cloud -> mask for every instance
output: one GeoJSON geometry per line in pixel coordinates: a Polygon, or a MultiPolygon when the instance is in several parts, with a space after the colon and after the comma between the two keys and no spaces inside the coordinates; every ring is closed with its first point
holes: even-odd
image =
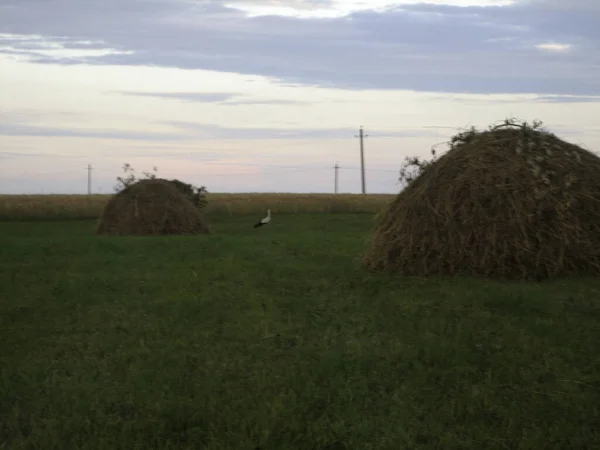
{"type": "MultiPolygon", "coordinates": [[[[379,12],[363,10],[342,17],[302,18],[275,15],[248,17],[244,12],[227,7],[220,1],[146,0],[4,0],[0,6],[0,51],[41,63],[142,65],[212,70],[267,76],[284,82],[352,89],[391,89],[467,93],[522,93],[584,95],[600,95],[600,66],[591,63],[600,56],[600,50],[596,44],[600,39],[600,7],[593,0],[571,0],[568,8],[558,0],[533,0],[516,2],[508,6],[462,7],[434,4],[405,4],[379,12]]],[[[306,7],[323,8],[323,2],[309,2],[306,7]]]]}
{"type": "MultiPolygon", "coordinates": [[[[211,139],[238,139],[242,140],[263,139],[327,139],[352,138],[356,133],[356,128],[335,128],[313,129],[281,128],[232,128],[215,125],[181,121],[166,121],[164,122],[158,122],[162,125],[169,125],[184,133],[190,133],[198,138],[211,139]]],[[[421,128],[398,130],[381,130],[374,129],[368,133],[373,136],[382,137],[413,137],[436,136],[435,131],[430,131],[421,126],[421,128]]]]}
{"type": "Polygon", "coordinates": [[[547,96],[539,96],[534,99],[534,101],[546,102],[553,103],[582,103],[586,102],[595,103],[600,103],[600,96],[581,96],[559,95],[549,95],[547,96]]]}
{"type": "Polygon", "coordinates": [[[49,119],[68,120],[71,124],[75,121],[79,122],[84,121],[88,118],[86,115],[76,112],[68,111],[58,111],[36,110],[28,108],[23,108],[19,109],[0,107],[0,125],[3,123],[7,124],[12,123],[30,123],[39,120],[49,119]]]}
{"type": "Polygon", "coordinates": [[[180,100],[187,102],[212,103],[229,106],[238,105],[288,105],[311,104],[315,102],[309,102],[293,100],[273,99],[265,99],[243,98],[243,94],[227,92],[134,92],[123,92],[116,92],[123,95],[143,96],[180,100]],[[241,99],[235,100],[235,98],[242,96],[241,99]]]}
{"type": "Polygon", "coordinates": [[[243,99],[239,100],[233,100],[219,103],[224,106],[247,105],[306,105],[313,104],[316,102],[299,101],[295,100],[273,99],[243,99]]]}
{"type": "Polygon", "coordinates": [[[142,96],[182,100],[189,102],[212,103],[221,103],[228,100],[237,95],[236,93],[218,92],[117,92],[118,94],[136,96],[142,96]]]}
{"type": "Polygon", "coordinates": [[[172,140],[189,139],[189,136],[175,134],[112,130],[86,129],[68,129],[64,128],[14,123],[0,123],[0,136],[26,136],[49,137],[72,137],[95,138],[126,140],[172,140]]]}
{"type": "MultiPolygon", "coordinates": [[[[81,128],[71,129],[60,127],[45,126],[22,122],[23,118],[18,119],[14,122],[8,122],[5,118],[0,125],[0,136],[72,137],[122,140],[167,141],[180,141],[212,140],[219,139],[242,140],[285,139],[327,139],[350,138],[356,133],[356,128],[333,128],[313,129],[291,128],[257,128],[227,127],[211,124],[180,121],[162,121],[151,124],[172,127],[173,132],[144,132],[140,131],[92,129],[81,128]]],[[[379,137],[412,137],[435,136],[435,133],[424,128],[398,130],[372,129],[369,134],[379,137]]]]}
{"type": "Polygon", "coordinates": [[[535,45],[535,47],[541,50],[543,50],[553,52],[566,52],[572,49],[572,45],[568,44],[548,43],[541,43],[543,44],[539,44],[535,45]]]}
{"type": "Polygon", "coordinates": [[[4,151],[0,151],[0,159],[10,159],[33,158],[41,158],[51,156],[56,156],[54,155],[49,155],[41,153],[30,153],[18,152],[4,151]]]}

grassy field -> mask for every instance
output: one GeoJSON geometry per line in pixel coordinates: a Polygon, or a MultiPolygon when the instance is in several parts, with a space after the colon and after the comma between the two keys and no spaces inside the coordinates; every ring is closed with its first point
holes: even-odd
{"type": "Polygon", "coordinates": [[[211,214],[212,236],[157,238],[99,238],[93,235],[95,221],[0,221],[0,449],[209,449],[254,450],[553,449],[600,449],[600,281],[596,279],[569,279],[540,284],[501,283],[468,279],[411,279],[364,273],[356,261],[371,226],[373,214],[291,214],[275,216],[270,226],[252,230],[255,216],[211,214]]]}
{"type": "MultiPolygon", "coordinates": [[[[395,197],[387,194],[371,194],[367,195],[355,194],[323,194],[257,193],[237,194],[211,193],[207,196],[209,203],[205,210],[209,214],[263,214],[268,207],[275,213],[315,213],[319,212],[338,213],[346,213],[377,212],[395,197]]],[[[0,220],[50,219],[55,220],[95,218],[99,217],[110,195],[0,195],[0,220]]]]}

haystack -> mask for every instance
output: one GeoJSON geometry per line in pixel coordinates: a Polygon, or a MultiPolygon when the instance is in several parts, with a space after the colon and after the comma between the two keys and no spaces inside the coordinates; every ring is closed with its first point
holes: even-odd
{"type": "Polygon", "coordinates": [[[428,166],[414,181],[407,186],[378,218],[372,239],[362,261],[373,270],[388,270],[407,275],[462,275],[509,279],[545,279],[571,273],[600,274],[600,158],[592,153],[538,128],[507,123],[483,132],[472,130],[455,137],[447,152],[428,166]]]}
{"type": "Polygon", "coordinates": [[[106,205],[98,226],[97,234],[106,235],[185,235],[206,234],[210,232],[208,224],[197,207],[187,198],[171,183],[162,179],[145,179],[134,183],[115,195],[106,205]]]}

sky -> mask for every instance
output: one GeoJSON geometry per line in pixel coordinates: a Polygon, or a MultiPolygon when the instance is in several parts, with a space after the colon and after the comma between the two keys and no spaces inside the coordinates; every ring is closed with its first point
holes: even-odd
{"type": "Polygon", "coordinates": [[[594,151],[600,148],[600,4],[597,0],[431,0],[427,3],[411,0],[1,0],[0,9],[0,193],[86,193],[89,164],[93,193],[111,193],[124,163],[130,163],[138,173],[158,167],[158,176],[206,186],[209,192],[334,192],[334,164],[339,164],[339,192],[361,192],[359,129],[363,125],[367,193],[398,193],[398,171],[406,156],[429,157],[432,145],[443,152],[443,143],[466,126],[486,127],[510,117],[528,121],[538,120],[561,138],[594,151]]]}

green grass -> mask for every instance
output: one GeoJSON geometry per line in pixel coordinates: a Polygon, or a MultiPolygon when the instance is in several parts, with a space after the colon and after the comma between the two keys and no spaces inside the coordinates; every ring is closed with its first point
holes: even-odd
{"type": "Polygon", "coordinates": [[[370,229],[371,214],[279,215],[268,228],[251,229],[255,217],[213,217],[213,236],[157,238],[97,238],[92,221],[0,223],[0,449],[230,449],[234,450],[353,449],[536,449],[591,449],[600,447],[600,280],[570,279],[540,284],[503,283],[465,279],[410,279],[365,273],[355,260],[370,229]]]}

